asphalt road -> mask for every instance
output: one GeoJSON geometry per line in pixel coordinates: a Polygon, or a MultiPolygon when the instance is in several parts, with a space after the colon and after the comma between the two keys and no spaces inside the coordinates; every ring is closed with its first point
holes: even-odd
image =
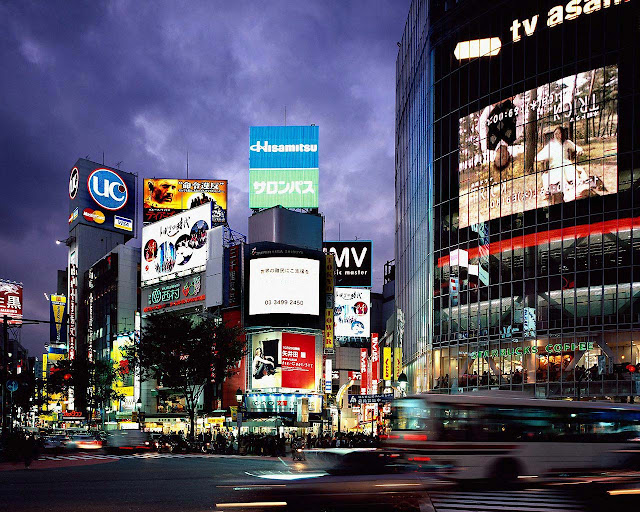
{"type": "MultiPolygon", "coordinates": [[[[557,512],[606,510],[610,512],[629,509],[637,501],[638,495],[610,496],[596,483],[544,486],[521,486],[515,489],[477,488],[461,488],[435,482],[424,484],[415,477],[378,475],[325,475],[326,461],[312,457],[305,463],[293,463],[292,459],[149,454],[119,457],[80,453],[36,461],[28,471],[19,466],[0,465],[0,511],[91,511],[182,511],[249,510],[249,503],[267,504],[265,510],[283,510],[278,505],[288,502],[288,510],[374,510],[368,504],[374,494],[375,503],[385,503],[382,510],[412,510],[399,494],[406,489],[420,492],[420,510],[429,512],[482,511],[557,512]]],[[[629,479],[621,487],[631,488],[635,485],[629,479]]]]}

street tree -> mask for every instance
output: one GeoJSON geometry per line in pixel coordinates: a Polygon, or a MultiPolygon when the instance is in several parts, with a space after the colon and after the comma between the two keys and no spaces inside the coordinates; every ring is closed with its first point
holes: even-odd
{"type": "Polygon", "coordinates": [[[114,388],[116,383],[129,369],[121,365],[115,366],[111,360],[103,360],[89,361],[85,358],[76,358],[72,360],[59,360],[51,370],[47,382],[47,393],[52,394],[61,394],[68,399],[70,390],[73,389],[74,400],[86,406],[88,413],[88,418],[92,419],[94,411],[100,411],[103,419],[105,409],[114,401],[122,400],[124,396],[114,388]]]}
{"type": "Polygon", "coordinates": [[[213,381],[219,393],[224,379],[238,372],[238,363],[246,352],[246,346],[241,328],[224,324],[219,319],[209,316],[202,317],[182,316],[177,313],[162,313],[147,316],[140,340],[125,349],[125,356],[129,361],[130,366],[139,372],[142,380],[154,379],[161,387],[169,388],[185,401],[185,408],[189,416],[190,424],[190,436],[194,437],[197,403],[208,382],[213,381]]]}

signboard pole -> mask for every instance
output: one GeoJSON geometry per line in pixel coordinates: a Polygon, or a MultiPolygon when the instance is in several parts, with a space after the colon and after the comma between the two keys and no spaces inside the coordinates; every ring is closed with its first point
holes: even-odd
{"type": "Polygon", "coordinates": [[[2,378],[0,384],[2,388],[2,436],[5,437],[6,433],[6,394],[4,385],[8,377],[6,357],[7,351],[8,329],[8,315],[3,315],[3,327],[2,350],[2,355],[1,359],[2,365],[2,378]]]}

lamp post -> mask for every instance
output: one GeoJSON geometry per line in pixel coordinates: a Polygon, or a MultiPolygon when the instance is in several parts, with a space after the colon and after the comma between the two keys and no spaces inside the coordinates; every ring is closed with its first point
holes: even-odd
{"type": "Polygon", "coordinates": [[[236,416],[237,424],[237,431],[238,439],[239,441],[240,432],[242,425],[242,417],[244,397],[242,390],[239,387],[236,392],[236,399],[238,404],[238,408],[236,416]]]}
{"type": "Polygon", "coordinates": [[[406,390],[408,382],[408,378],[404,372],[403,372],[398,376],[398,381],[399,387],[401,391],[401,396],[403,396],[406,394],[406,390]]]}
{"type": "Polygon", "coordinates": [[[137,417],[139,426],[139,430],[143,430],[142,429],[141,412],[142,404],[141,398],[139,397],[136,403],[136,405],[137,417]]]}

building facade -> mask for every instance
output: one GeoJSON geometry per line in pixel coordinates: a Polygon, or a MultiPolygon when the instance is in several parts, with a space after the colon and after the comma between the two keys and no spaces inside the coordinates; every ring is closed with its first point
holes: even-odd
{"type": "Polygon", "coordinates": [[[637,394],[636,364],[640,363],[640,225],[640,192],[637,168],[640,131],[638,127],[640,63],[634,43],[639,31],[638,3],[625,0],[553,2],[498,2],[415,0],[412,4],[397,58],[396,145],[396,298],[403,331],[404,363],[411,391],[465,392],[488,388],[518,390],[539,397],[631,397],[637,394]]]}

